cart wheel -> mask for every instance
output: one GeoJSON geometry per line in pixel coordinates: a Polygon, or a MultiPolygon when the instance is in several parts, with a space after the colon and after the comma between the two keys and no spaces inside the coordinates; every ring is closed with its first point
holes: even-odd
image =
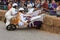
{"type": "Polygon", "coordinates": [[[6,17],[4,20],[4,23],[6,23],[6,17]]]}
{"type": "Polygon", "coordinates": [[[16,26],[12,24],[9,25],[5,28],[9,31],[10,31],[13,30],[11,31],[16,30],[16,26]]]}
{"type": "Polygon", "coordinates": [[[16,28],[17,30],[16,25],[11,24],[12,30],[16,30],[16,28]]]}

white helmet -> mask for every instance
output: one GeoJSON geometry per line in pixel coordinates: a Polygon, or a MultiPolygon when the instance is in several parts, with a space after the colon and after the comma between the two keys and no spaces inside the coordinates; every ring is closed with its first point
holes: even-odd
{"type": "Polygon", "coordinates": [[[23,11],[25,9],[23,8],[19,8],[19,11],[23,11]]]}
{"type": "Polygon", "coordinates": [[[15,3],[11,6],[15,7],[13,6],[18,6],[17,3],[15,3]]]}

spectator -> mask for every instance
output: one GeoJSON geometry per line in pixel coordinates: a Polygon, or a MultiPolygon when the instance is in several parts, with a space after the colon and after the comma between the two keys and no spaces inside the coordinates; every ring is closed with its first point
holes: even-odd
{"type": "Polygon", "coordinates": [[[52,6],[50,12],[51,15],[56,15],[56,11],[53,10],[56,10],[57,6],[56,2],[54,1],[56,0],[52,0],[52,6]]]}
{"type": "Polygon", "coordinates": [[[50,2],[48,2],[48,8],[51,9],[52,5],[52,3],[50,2]]]}
{"type": "Polygon", "coordinates": [[[20,5],[19,0],[14,0],[14,3],[18,4],[18,8],[19,7],[19,3],[20,5]]]}
{"type": "Polygon", "coordinates": [[[26,7],[25,3],[26,1],[25,0],[21,0],[20,4],[20,8],[21,7],[25,8],[26,7]]]}
{"type": "Polygon", "coordinates": [[[59,2],[60,0],[56,0],[54,1],[59,2]]]}
{"type": "Polygon", "coordinates": [[[24,11],[27,12],[28,12],[27,3],[26,5],[26,0],[21,0],[19,6],[20,4],[19,9],[20,7],[24,8],[24,11]]]}
{"type": "Polygon", "coordinates": [[[57,11],[57,16],[60,17],[60,2],[58,2],[58,5],[56,9],[57,11]]]}
{"type": "Polygon", "coordinates": [[[5,3],[8,5],[10,1],[11,0],[9,0],[5,3]]]}
{"type": "Polygon", "coordinates": [[[55,0],[52,0],[52,5],[53,9],[56,9],[57,8],[57,4],[56,4],[55,0]]]}
{"type": "Polygon", "coordinates": [[[31,3],[30,0],[27,1],[27,6],[28,8],[30,4],[30,7],[33,7],[34,5],[34,3],[31,3]]]}
{"type": "Polygon", "coordinates": [[[30,11],[34,5],[34,3],[31,3],[30,0],[27,1],[27,5],[28,11],[30,11]]]}
{"type": "Polygon", "coordinates": [[[42,2],[42,6],[45,12],[46,11],[48,10],[48,5],[47,0],[45,0],[42,2]]]}
{"type": "Polygon", "coordinates": [[[11,0],[8,5],[8,11],[12,6],[13,2],[11,0]]]}
{"type": "Polygon", "coordinates": [[[35,7],[36,7],[40,8],[41,6],[41,1],[39,0],[35,0],[35,7]]]}

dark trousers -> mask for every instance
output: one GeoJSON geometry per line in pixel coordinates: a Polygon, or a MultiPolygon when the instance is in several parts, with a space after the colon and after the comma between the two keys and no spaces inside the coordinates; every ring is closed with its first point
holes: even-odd
{"type": "Polygon", "coordinates": [[[34,24],[38,30],[39,29],[40,29],[42,25],[42,21],[35,21],[34,24]]]}

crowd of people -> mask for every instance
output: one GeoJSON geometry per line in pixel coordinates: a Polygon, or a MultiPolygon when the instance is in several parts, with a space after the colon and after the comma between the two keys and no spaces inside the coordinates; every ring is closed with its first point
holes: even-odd
{"type": "MultiPolygon", "coordinates": [[[[54,15],[58,15],[56,16],[60,17],[60,2],[55,2],[55,0],[53,0],[50,2],[46,0],[42,1],[42,2],[39,0],[35,0],[35,2],[30,2],[30,0],[27,0],[27,2],[23,1],[19,2],[21,3],[19,4],[16,2],[13,3],[12,1],[9,2],[8,7],[8,12],[5,14],[6,20],[7,18],[6,22],[6,26],[10,24],[10,19],[14,17],[19,13],[18,17],[19,15],[19,19],[17,20],[19,20],[18,24],[19,26],[26,25],[31,21],[37,19],[36,22],[37,20],[41,22],[40,23],[43,21],[43,18],[45,14],[43,13],[48,12],[50,12],[47,14],[54,15]]],[[[39,25],[40,25],[41,24],[39,24],[39,25]]]]}
{"type": "MultiPolygon", "coordinates": [[[[17,3],[19,8],[22,7],[26,10],[24,11],[30,11],[30,12],[33,11],[33,9],[32,8],[37,7],[39,9],[43,8],[47,13],[48,11],[48,9],[51,15],[56,15],[56,11],[53,10],[55,10],[60,6],[60,2],[57,2],[54,0],[49,1],[45,0],[44,1],[36,0],[33,2],[32,2],[29,0],[27,0],[27,3],[25,0],[21,0],[23,1],[20,1],[20,3],[14,2],[17,3]],[[31,11],[29,10],[31,9],[31,11]]],[[[12,6],[13,2],[11,0],[8,5],[8,11],[12,6]]]]}

